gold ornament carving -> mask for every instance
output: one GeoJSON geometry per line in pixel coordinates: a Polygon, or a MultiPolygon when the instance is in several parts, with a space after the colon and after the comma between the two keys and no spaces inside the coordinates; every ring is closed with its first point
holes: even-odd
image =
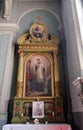
{"type": "Polygon", "coordinates": [[[23,82],[19,82],[18,80],[17,85],[17,92],[16,97],[22,97],[22,94],[23,82]]]}

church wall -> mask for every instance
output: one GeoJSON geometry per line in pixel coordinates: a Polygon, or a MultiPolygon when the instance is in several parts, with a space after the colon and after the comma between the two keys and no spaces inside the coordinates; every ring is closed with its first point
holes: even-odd
{"type": "Polygon", "coordinates": [[[61,15],[60,10],[60,2],[58,2],[58,0],[55,2],[54,1],[50,2],[46,2],[42,1],[43,2],[39,1],[34,1],[36,2],[32,1],[31,2],[29,1],[23,1],[25,2],[21,1],[14,0],[13,2],[12,15],[10,22],[11,21],[12,22],[16,22],[17,23],[19,19],[19,16],[20,18],[22,14],[26,12],[30,12],[31,10],[35,10],[39,9],[44,10],[44,9],[52,11],[57,13],[55,14],[58,14],[60,16],[61,15]]]}
{"type": "Polygon", "coordinates": [[[64,27],[66,39],[66,51],[67,57],[68,73],[69,85],[71,97],[69,97],[72,103],[72,108],[73,122],[76,127],[81,130],[83,130],[83,124],[82,126],[83,116],[83,106],[81,101],[78,95],[77,94],[77,90],[75,86],[74,87],[73,82],[77,77],[81,76],[81,73],[82,65],[80,61],[82,61],[82,57],[81,42],[80,36],[79,27],[77,20],[77,17],[75,13],[75,7],[73,5],[72,1],[68,1],[64,0],[62,4],[63,15],[62,13],[63,19],[64,27]],[[79,120],[81,121],[78,121],[79,120]]]}
{"type": "Polygon", "coordinates": [[[7,114],[8,104],[10,96],[11,85],[12,79],[13,66],[14,54],[14,45],[13,41],[14,42],[13,38],[14,38],[16,32],[12,32],[14,31],[12,25],[9,26],[7,25],[9,24],[4,24],[4,27],[3,24],[0,24],[0,34],[1,32],[0,39],[0,50],[1,48],[0,55],[0,73],[1,71],[0,76],[1,76],[0,79],[1,77],[0,82],[0,129],[1,129],[3,124],[7,123],[7,114]],[[8,28],[6,27],[8,26],[8,28]],[[5,27],[5,31],[4,29],[5,27]]]}
{"type": "Polygon", "coordinates": [[[5,70],[5,66],[7,55],[6,56],[7,52],[8,45],[9,39],[9,35],[5,34],[6,35],[2,34],[0,36],[0,128],[2,124],[6,123],[6,119],[4,118],[7,118],[7,109],[6,111],[4,110],[8,108],[7,107],[6,104],[7,106],[7,100],[4,105],[4,103],[6,91],[4,90],[6,90],[6,86],[5,85],[3,89],[4,74],[5,70]]]}
{"type": "MultiPolygon", "coordinates": [[[[60,21],[59,20],[60,12],[60,3],[56,2],[32,2],[20,1],[14,0],[13,3],[11,16],[10,20],[6,21],[7,20],[2,18],[4,17],[0,17],[0,19],[1,23],[6,24],[10,24],[11,27],[11,23],[14,24],[19,27],[19,31],[18,30],[16,27],[16,29],[9,32],[10,28],[10,26],[8,31],[6,30],[4,29],[7,27],[2,27],[2,31],[3,29],[5,33],[7,34],[3,33],[3,37],[0,37],[2,42],[1,43],[2,47],[1,45],[2,53],[0,50],[2,57],[0,57],[0,62],[2,59],[2,62],[1,67],[2,65],[1,73],[2,71],[1,76],[2,78],[0,82],[1,86],[1,91],[0,96],[1,94],[0,107],[0,122],[1,126],[7,122],[7,112],[8,102],[10,98],[10,95],[14,95],[14,93],[13,91],[16,86],[12,85],[16,79],[13,78],[14,75],[13,74],[14,68],[13,70],[14,58],[14,52],[15,44],[13,43],[16,43],[19,36],[24,33],[27,32],[31,24],[35,22],[35,18],[38,16],[41,16],[42,18],[42,20],[41,21],[45,23],[47,26],[49,30],[47,30],[51,33],[54,33],[59,39],[59,28],[61,25],[60,21]],[[17,31],[18,31],[18,32],[16,36],[13,35],[15,35],[17,31]],[[5,90],[5,95],[4,93],[5,90]],[[3,44],[4,43],[6,44],[3,44]]],[[[2,32],[1,33],[2,35],[2,32]]],[[[16,72],[16,69],[15,70],[16,72]]]]}
{"type": "Polygon", "coordinates": [[[57,21],[57,17],[60,17],[61,13],[60,8],[60,3],[58,2],[43,2],[45,1],[41,2],[32,2],[28,1],[30,2],[24,1],[26,2],[20,1],[14,1],[14,5],[15,5],[13,8],[12,19],[9,21],[14,22],[15,22],[19,25],[20,29],[18,33],[18,37],[27,31],[28,31],[29,28],[31,24],[35,22],[37,17],[37,16],[41,16],[41,19],[43,20],[40,20],[46,24],[48,28],[48,32],[53,33],[57,35],[59,38],[59,24],[60,24],[58,20],[57,21]],[[54,27],[55,25],[55,29],[54,27]],[[56,15],[58,16],[55,16],[56,15]]]}
{"type": "Polygon", "coordinates": [[[0,73],[1,74],[0,77],[0,94],[1,96],[2,87],[2,83],[4,71],[5,63],[7,50],[8,43],[7,45],[9,37],[8,35],[1,34],[0,37],[0,70],[1,68],[0,73]],[[5,40],[4,41],[4,39],[5,39],[5,40]],[[3,76],[1,76],[1,75],[2,75],[3,76]]]}
{"type": "MultiPolygon", "coordinates": [[[[82,16],[83,12],[83,1],[81,0],[77,1],[79,0],[76,0],[75,3],[77,13],[78,21],[80,27],[80,31],[82,42],[82,47],[83,45],[83,23],[82,25],[83,18],[83,14],[82,16]]],[[[83,73],[82,72],[82,74],[83,74],[83,73]]]]}
{"type": "Polygon", "coordinates": [[[77,130],[83,130],[83,112],[74,112],[73,115],[74,124],[76,125],[77,130]]]}
{"type": "MultiPolygon", "coordinates": [[[[68,0],[62,0],[62,12],[61,9],[61,5],[60,1],[44,2],[45,1],[39,2],[41,1],[37,2],[23,1],[13,0],[13,4],[11,12],[11,17],[9,21],[7,21],[1,17],[0,18],[1,23],[14,23],[19,26],[19,30],[16,36],[14,42],[13,39],[14,38],[13,34],[9,34],[7,31],[7,33],[2,35],[2,32],[0,38],[1,41],[0,46],[0,50],[3,49],[0,52],[0,61],[2,61],[0,65],[1,66],[0,84],[1,85],[0,90],[0,107],[0,122],[1,126],[6,123],[7,119],[7,107],[10,96],[10,92],[12,96],[14,92],[12,90],[17,86],[12,85],[14,86],[10,85],[15,82],[13,78],[13,82],[12,79],[14,76],[15,75],[12,76],[13,70],[14,50],[14,43],[16,43],[19,36],[24,33],[27,32],[31,24],[35,22],[35,18],[38,16],[39,16],[43,17],[41,21],[45,23],[47,26],[49,30],[47,30],[51,33],[54,33],[59,39],[60,37],[59,27],[60,23],[59,20],[57,17],[58,15],[61,19],[61,11],[63,17],[62,17],[64,25],[64,29],[66,38],[66,46],[67,64],[68,68],[64,68],[67,70],[66,74],[68,82],[66,81],[67,82],[66,87],[67,92],[68,110],[70,115],[68,115],[69,120],[71,121],[72,119],[70,111],[71,103],[72,101],[72,106],[73,120],[76,126],[82,128],[79,130],[82,130],[83,128],[82,124],[83,116],[82,111],[83,113],[83,107],[81,103],[80,99],[77,95],[77,91],[75,87],[73,86],[72,82],[80,75],[81,75],[82,66],[80,61],[82,60],[82,53],[80,41],[80,35],[79,31],[78,24],[75,12],[74,13],[72,9],[72,5],[71,1],[73,0],[66,1],[68,0]],[[80,122],[79,123],[78,118],[80,118],[80,122]],[[4,94],[4,89],[5,91],[6,94],[4,94]],[[80,57],[81,54],[81,59],[80,57]],[[11,65],[10,63],[11,60],[11,65]],[[69,93],[70,90],[70,95],[69,93]]],[[[63,85],[64,87],[64,82],[63,85]]]]}
{"type": "Polygon", "coordinates": [[[25,14],[19,22],[20,32],[19,30],[19,35],[22,35],[24,33],[22,32],[27,32],[28,31],[31,24],[32,23],[34,23],[35,22],[38,15],[40,15],[42,19],[41,21],[44,23],[46,24],[44,25],[46,25],[48,29],[48,33],[51,33],[56,34],[57,37],[59,37],[59,32],[58,27],[59,29],[59,24],[57,20],[54,15],[53,16],[50,12],[43,10],[35,10],[30,12],[26,14],[25,14]]]}

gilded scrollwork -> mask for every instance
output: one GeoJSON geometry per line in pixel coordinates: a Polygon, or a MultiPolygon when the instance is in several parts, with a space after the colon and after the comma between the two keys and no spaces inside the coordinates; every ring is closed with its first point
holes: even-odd
{"type": "Polygon", "coordinates": [[[24,61],[23,57],[24,55],[22,50],[20,53],[19,51],[19,64],[18,71],[17,84],[17,92],[16,96],[18,97],[22,97],[23,83],[23,67],[24,61]]]}
{"type": "MultiPolygon", "coordinates": [[[[59,45],[59,41],[57,37],[53,34],[48,34],[48,31],[46,26],[40,22],[40,18],[38,16],[38,19],[31,27],[28,33],[23,34],[18,40],[17,42],[18,42],[17,46],[19,57],[18,73],[17,80],[17,91],[16,96],[14,101],[16,104],[19,100],[20,104],[20,107],[19,105],[20,111],[20,112],[22,116],[21,120],[18,121],[21,122],[22,120],[22,118],[24,122],[26,118],[24,114],[23,116],[23,104],[29,104],[33,102],[34,101],[39,101],[43,100],[45,102],[46,112],[45,114],[49,115],[50,122],[52,119],[57,121],[64,120],[63,115],[63,110],[61,93],[60,86],[61,86],[60,81],[59,62],[58,64],[59,53],[59,49],[58,51],[59,45]],[[58,110],[59,108],[58,103],[59,105],[58,100],[60,100],[61,116],[58,116],[58,110]],[[50,107],[47,112],[48,105],[49,106],[53,105],[54,109],[53,108],[50,113],[49,109],[50,111],[50,107]],[[42,76],[40,76],[38,77],[38,74],[42,76]],[[51,113],[51,119],[50,117],[49,113],[50,115],[51,113]],[[42,80],[40,77],[43,77],[42,80]],[[25,119],[23,118],[24,116],[25,118],[25,119]],[[39,68],[41,67],[42,69],[39,68]]],[[[13,122],[17,122],[18,118],[13,115],[13,122]]],[[[14,109],[14,114],[19,114],[15,111],[14,109]]],[[[16,105],[15,103],[14,107],[16,105]]]]}
{"type": "Polygon", "coordinates": [[[48,36],[48,30],[45,24],[44,24],[39,21],[38,21],[32,25],[30,29],[30,34],[32,38],[35,42],[40,42],[38,43],[42,42],[40,43],[47,41],[48,39],[47,34],[48,36]]]}
{"type": "Polygon", "coordinates": [[[19,82],[18,80],[17,85],[17,90],[16,97],[22,97],[23,84],[23,82],[19,82]]]}
{"type": "Polygon", "coordinates": [[[34,41],[34,38],[30,35],[32,34],[26,33],[22,35],[18,40],[18,44],[35,44],[33,43],[38,44],[39,43],[46,44],[44,43],[48,44],[52,43],[50,44],[55,44],[59,43],[59,41],[57,37],[53,34],[48,34],[46,38],[42,39],[38,39],[36,42],[37,37],[34,41]]]}
{"type": "Polygon", "coordinates": [[[18,40],[18,44],[35,44],[33,43],[37,44],[39,43],[46,44],[44,43],[49,44],[55,44],[59,43],[59,39],[53,34],[51,34],[49,33],[48,35],[48,29],[45,24],[40,22],[40,18],[38,16],[37,20],[38,19],[34,24],[33,23],[29,30],[29,32],[22,35],[18,40]]]}

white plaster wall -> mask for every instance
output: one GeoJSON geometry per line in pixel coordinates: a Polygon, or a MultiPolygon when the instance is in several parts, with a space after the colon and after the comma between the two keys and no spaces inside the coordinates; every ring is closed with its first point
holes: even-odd
{"type": "MultiPolygon", "coordinates": [[[[7,44],[5,56],[4,63],[5,64],[1,67],[3,67],[4,71],[2,75],[3,75],[3,77],[1,85],[0,102],[0,122],[4,120],[7,120],[7,111],[8,103],[10,96],[11,86],[13,70],[14,58],[14,42],[18,41],[17,40],[18,34],[14,37],[17,31],[18,31],[19,34],[18,28],[13,26],[14,23],[17,23],[16,27],[17,26],[19,26],[19,22],[18,24],[19,19],[22,15],[24,12],[28,12],[28,11],[33,9],[34,7],[34,11],[35,10],[39,8],[43,10],[43,9],[48,11],[49,9],[49,11],[59,15],[60,17],[60,3],[57,3],[53,1],[48,2],[48,3],[43,1],[39,2],[32,2],[24,1],[26,2],[22,1],[14,0],[13,3],[12,10],[12,14],[10,20],[8,21],[2,17],[0,15],[0,30],[1,36],[3,33],[3,44],[5,40],[6,45],[7,44]],[[8,37],[7,41],[4,36],[8,36],[8,37]],[[12,40],[16,39],[15,40],[15,41],[12,40]],[[12,26],[11,24],[12,22],[12,26]]],[[[54,14],[53,17],[55,18],[54,14]]],[[[48,19],[47,22],[49,22],[48,19]]],[[[31,19],[33,18],[32,16],[31,19]]],[[[27,30],[28,32],[28,27],[27,30]]],[[[49,17],[48,15],[47,17],[49,17]]],[[[49,16],[49,13],[48,14],[49,16]]],[[[2,58],[3,60],[3,57],[2,58]]]]}
{"type": "Polygon", "coordinates": [[[82,41],[82,47],[83,45],[83,0],[75,0],[75,4],[77,13],[78,20],[80,28],[80,32],[82,41]]]}
{"type": "MultiPolygon", "coordinates": [[[[66,50],[67,58],[68,72],[70,89],[72,102],[72,111],[74,112],[78,112],[83,111],[83,108],[80,100],[78,96],[77,95],[77,91],[75,87],[73,86],[72,82],[80,75],[81,75],[82,64],[81,63],[82,58],[81,41],[80,36],[78,23],[74,8],[72,8],[72,4],[74,3],[70,2],[74,0],[62,0],[62,11],[64,27],[66,39],[66,50]]],[[[4,19],[0,19],[1,22],[8,23],[18,23],[19,26],[19,22],[18,22],[22,15],[22,14],[26,12],[27,13],[33,9],[34,11],[39,8],[39,9],[46,10],[44,9],[51,11],[55,13],[59,16],[61,17],[60,4],[57,0],[56,2],[54,1],[47,2],[49,3],[42,1],[44,2],[40,1],[35,2],[25,1],[15,0],[13,1],[12,14],[11,19],[8,21],[2,20],[4,19]]],[[[9,40],[7,44],[8,44],[7,51],[7,58],[5,62],[5,69],[3,82],[2,87],[1,99],[0,104],[1,107],[0,110],[1,113],[5,113],[6,115],[7,110],[7,106],[10,94],[12,77],[13,64],[14,52],[14,46],[13,42],[14,34],[12,31],[9,34],[7,31],[7,35],[9,35],[9,40]],[[5,94],[4,95],[4,90],[7,93],[5,94]]],[[[27,20],[29,21],[28,18],[27,20]]],[[[31,18],[32,20],[32,17],[31,18]]],[[[48,20],[47,21],[48,23],[48,20]]]]}
{"type": "Polygon", "coordinates": [[[3,45],[4,48],[0,48],[4,51],[1,52],[2,56],[3,57],[0,57],[1,58],[0,61],[2,60],[2,63],[4,60],[4,65],[0,64],[0,71],[3,70],[1,74],[3,76],[2,79],[3,80],[0,80],[1,85],[0,88],[1,92],[0,90],[0,125],[2,121],[2,125],[5,121],[6,124],[7,118],[7,113],[8,103],[10,96],[11,85],[12,79],[13,66],[14,62],[13,64],[14,60],[14,47],[15,49],[14,43],[14,39],[16,34],[16,30],[18,30],[18,27],[10,24],[11,25],[5,24],[0,24],[0,32],[1,36],[0,39],[1,43],[0,44],[4,44],[3,45]]]}
{"type": "MultiPolygon", "coordinates": [[[[10,22],[14,23],[12,22],[17,23],[18,21],[18,20],[23,13],[32,9],[34,9],[41,8],[42,10],[45,9],[50,10],[56,13],[60,16],[61,14],[60,9],[60,7],[61,9],[60,4],[61,6],[60,1],[56,0],[57,1],[38,1],[40,0],[36,1],[32,0],[34,1],[30,0],[32,1],[25,1],[13,0],[13,3],[11,13],[11,18],[10,18],[8,22],[7,20],[7,22],[11,23],[10,22]]],[[[5,22],[6,22],[6,20],[5,20],[2,18],[0,18],[0,21],[5,22]]]]}
{"type": "Polygon", "coordinates": [[[12,76],[13,65],[14,51],[14,46],[12,42],[12,36],[14,35],[10,34],[9,36],[9,40],[8,43],[5,44],[8,44],[6,56],[5,66],[4,70],[5,68],[4,73],[4,75],[2,87],[1,99],[1,103],[4,105],[0,105],[1,106],[0,109],[1,111],[6,112],[7,110],[8,100],[9,102],[10,91],[11,87],[10,89],[11,86],[12,76]]]}
{"type": "Polygon", "coordinates": [[[68,70],[69,82],[71,97],[70,96],[72,103],[72,111],[75,112],[81,112],[83,111],[83,107],[81,103],[80,99],[77,95],[77,93],[76,89],[73,85],[72,83],[77,77],[81,75],[82,63],[81,65],[82,57],[81,43],[81,39],[79,31],[79,27],[77,17],[75,13],[76,11],[75,12],[74,2],[73,4],[71,0],[67,1],[68,0],[63,0],[62,3],[62,10],[63,20],[65,33],[66,39],[66,48],[67,60],[68,70]]]}

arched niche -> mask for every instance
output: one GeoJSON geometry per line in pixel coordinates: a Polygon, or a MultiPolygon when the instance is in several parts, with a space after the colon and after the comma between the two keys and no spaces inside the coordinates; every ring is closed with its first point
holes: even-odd
{"type": "MultiPolygon", "coordinates": [[[[16,87],[17,87],[16,95],[14,98],[14,105],[13,114],[12,123],[21,122],[25,122],[27,117],[24,113],[23,110],[23,104],[25,104],[25,102],[33,104],[33,101],[41,101],[41,100],[45,103],[44,107],[47,103],[53,103],[54,109],[51,113],[53,120],[51,120],[47,112],[45,115],[49,117],[49,121],[52,122],[60,121],[64,121],[63,106],[63,100],[61,95],[60,86],[60,81],[59,66],[58,62],[59,50],[59,39],[54,35],[50,33],[49,35],[48,30],[48,29],[44,23],[40,22],[40,17],[38,17],[36,22],[33,24],[31,26],[28,31],[28,33],[25,33],[21,36],[19,38],[17,42],[17,52],[19,57],[18,70],[17,79],[17,83],[16,87]],[[38,79],[35,77],[38,75],[35,75],[40,73],[40,69],[42,74],[42,76],[37,76],[41,78],[38,79]],[[58,111],[59,107],[61,109],[60,112],[58,111]],[[18,111],[16,110],[18,107],[18,111]]],[[[27,115],[32,118],[30,119],[33,120],[33,116],[32,115],[27,115]]],[[[31,107],[32,109],[33,111],[33,107],[31,107]]]]}
{"type": "Polygon", "coordinates": [[[18,21],[18,24],[20,29],[18,33],[19,36],[26,32],[28,32],[26,31],[30,29],[29,28],[31,25],[32,24],[35,22],[37,17],[39,16],[43,19],[40,20],[47,25],[48,29],[48,34],[49,32],[55,34],[59,39],[59,30],[60,30],[62,26],[59,16],[55,13],[50,10],[38,8],[39,9],[35,9],[29,10],[23,13],[20,17],[18,21]]]}

